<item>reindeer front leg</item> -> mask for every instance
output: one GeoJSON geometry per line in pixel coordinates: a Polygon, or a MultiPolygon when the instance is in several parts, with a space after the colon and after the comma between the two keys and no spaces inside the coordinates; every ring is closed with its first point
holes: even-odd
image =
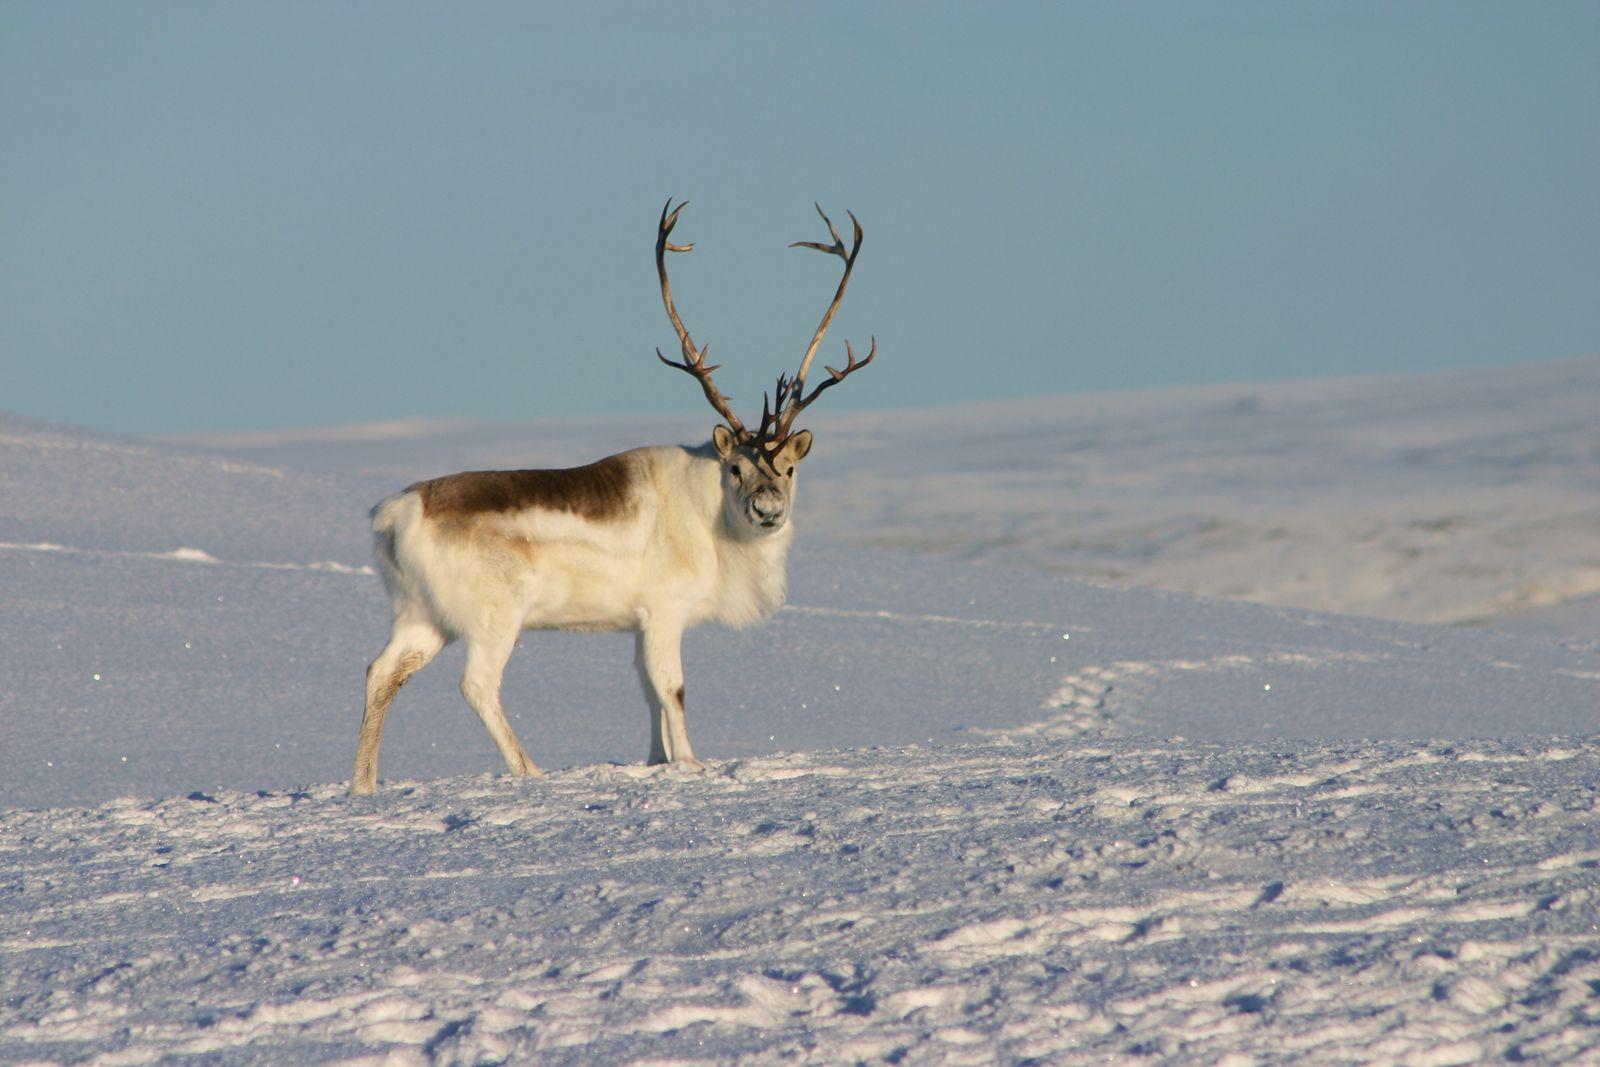
{"type": "Polygon", "coordinates": [[[635,661],[651,720],[651,741],[648,762],[654,764],[672,762],[699,770],[702,765],[695,758],[687,735],[684,680],[681,662],[681,641],[684,627],[680,623],[643,613],[637,637],[635,661]]]}

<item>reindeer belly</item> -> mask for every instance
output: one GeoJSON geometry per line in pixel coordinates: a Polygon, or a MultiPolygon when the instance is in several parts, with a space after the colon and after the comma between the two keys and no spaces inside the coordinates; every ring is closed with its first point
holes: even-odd
{"type": "Polygon", "coordinates": [[[638,590],[637,564],[631,559],[597,545],[579,542],[526,543],[520,551],[526,560],[525,568],[518,576],[516,583],[522,629],[563,629],[593,631],[628,629],[637,626],[638,590]]]}

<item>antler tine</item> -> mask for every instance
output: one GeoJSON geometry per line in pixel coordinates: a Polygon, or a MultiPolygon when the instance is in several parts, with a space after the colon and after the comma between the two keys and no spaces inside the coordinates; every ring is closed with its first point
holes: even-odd
{"type": "MultiPolygon", "coordinates": [[[[814,206],[826,225],[833,240],[832,245],[826,245],[816,242],[799,241],[791,243],[789,247],[806,247],[832,254],[836,254],[848,260],[842,241],[830,220],[818,203],[814,202],[814,206]]],[[[856,227],[857,233],[855,240],[859,241],[859,223],[856,227]]]]}
{"type": "Polygon", "coordinates": [[[774,414],[769,405],[769,396],[763,392],[763,411],[759,430],[755,440],[762,441],[772,438],[775,429],[782,411],[782,394],[783,384],[780,378],[778,405],[778,411],[774,414]]]}
{"type": "Polygon", "coordinates": [[[661,213],[655,255],[663,303],[680,342],[683,359],[681,363],[668,359],[656,348],[658,359],[667,365],[687,372],[698,380],[707,399],[737,437],[743,439],[749,436],[739,419],[733,414],[729,400],[715,387],[710,374],[721,365],[707,365],[705,361],[708,348],[696,349],[687,330],[683,325],[672,298],[665,263],[665,251],[687,252],[693,249],[693,244],[672,244],[668,239],[681,211],[689,204],[686,200],[673,208],[670,196],[661,213]]]}
{"type": "Polygon", "coordinates": [[[851,343],[847,339],[845,343],[847,351],[847,367],[841,371],[829,366],[824,366],[830,376],[830,381],[819,384],[805,403],[809,403],[813,399],[824,389],[842,380],[845,376],[854,371],[865,367],[872,361],[876,353],[876,341],[873,335],[867,357],[858,364],[855,357],[851,343]]]}

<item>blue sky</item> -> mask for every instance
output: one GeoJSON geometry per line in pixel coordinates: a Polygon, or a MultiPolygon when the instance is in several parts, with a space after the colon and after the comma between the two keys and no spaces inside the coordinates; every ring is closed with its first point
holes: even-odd
{"type": "Polygon", "coordinates": [[[164,434],[424,417],[497,418],[709,410],[692,380],[653,361],[674,339],[658,299],[651,254],[656,215],[667,195],[690,198],[677,235],[698,247],[670,264],[685,324],[724,366],[717,380],[750,420],[776,373],[795,364],[836,282],[837,261],[784,246],[824,235],[810,203],[860,216],[867,236],[853,286],[819,359],[878,336],[880,361],[818,404],[842,411],[1099,389],[1504,363],[1600,352],[1600,4],[886,4],[727,5],[36,3],[7,0],[0,24],[0,409],[120,432],[164,434]]]}

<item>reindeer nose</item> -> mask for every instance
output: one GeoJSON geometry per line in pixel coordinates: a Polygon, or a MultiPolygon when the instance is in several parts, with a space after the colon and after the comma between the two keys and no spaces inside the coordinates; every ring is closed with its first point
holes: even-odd
{"type": "Polygon", "coordinates": [[[757,518],[765,522],[770,522],[781,516],[784,509],[783,501],[779,494],[770,494],[762,493],[755,496],[751,502],[751,508],[757,518]]]}

